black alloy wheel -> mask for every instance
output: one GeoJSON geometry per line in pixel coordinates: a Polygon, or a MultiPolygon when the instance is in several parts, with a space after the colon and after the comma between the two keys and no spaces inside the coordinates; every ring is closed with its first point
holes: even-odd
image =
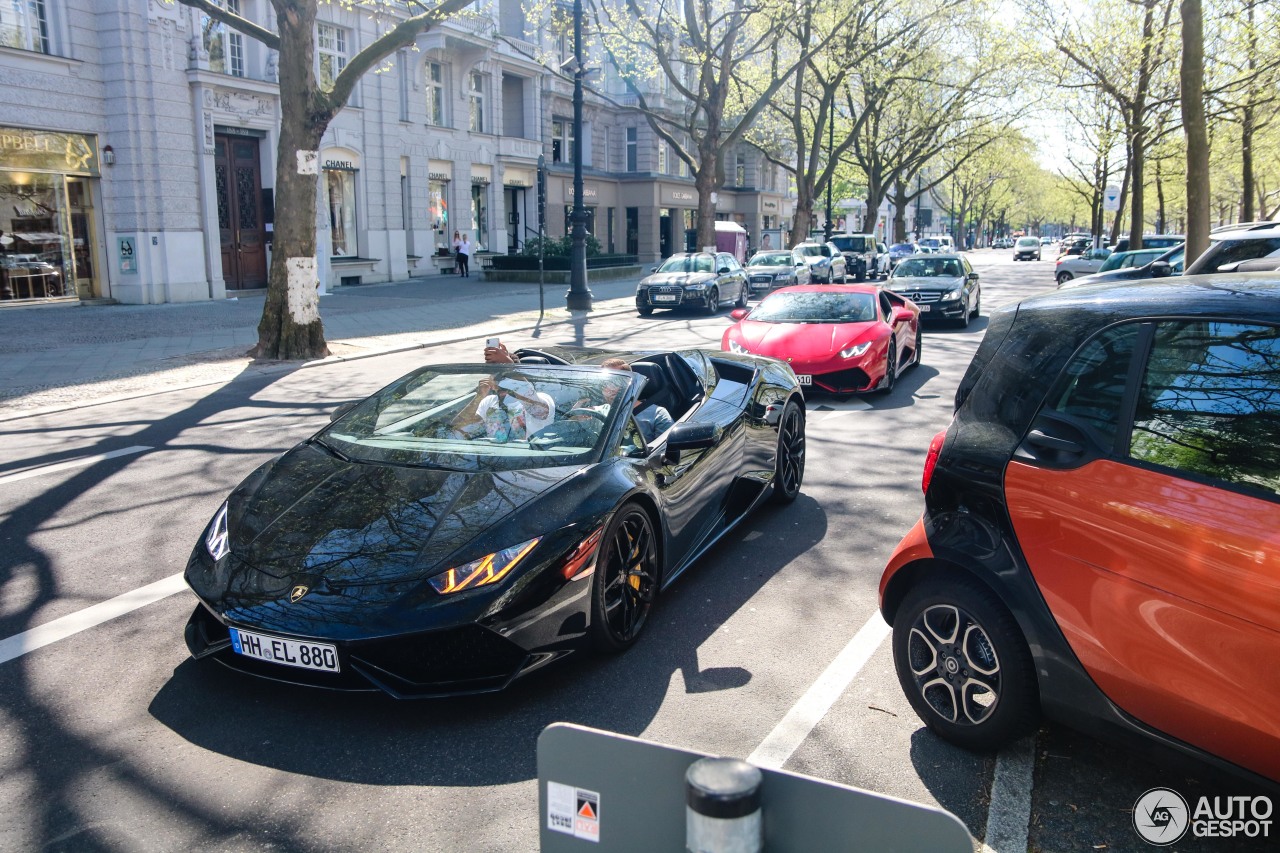
{"type": "Polygon", "coordinates": [[[893,619],[893,652],[895,667],[903,691],[921,720],[946,740],[971,750],[993,750],[1033,730],[1039,715],[1035,673],[1028,647],[1012,616],[990,591],[965,578],[928,579],[910,591],[893,619]]]}
{"type": "Polygon", "coordinates": [[[958,327],[965,330],[969,325],[971,316],[971,312],[968,306],[967,298],[961,316],[957,320],[958,327]]]}
{"type": "Polygon", "coordinates": [[[914,367],[921,363],[922,353],[922,342],[923,344],[922,329],[917,324],[912,360],[909,366],[914,367]]]}
{"type": "Polygon", "coordinates": [[[779,433],[776,457],[774,483],[771,498],[776,504],[790,504],[798,497],[803,480],[805,464],[805,418],[800,406],[792,401],[786,404],[779,425],[779,433]]]}
{"type": "Polygon", "coordinates": [[[898,369],[898,359],[895,341],[890,340],[887,353],[885,373],[884,377],[876,390],[886,395],[891,393],[896,384],[898,369]]]}
{"type": "Polygon", "coordinates": [[[740,287],[738,299],[735,303],[735,307],[740,308],[746,308],[748,304],[749,290],[748,285],[744,282],[740,282],[740,287]]]}
{"type": "Polygon", "coordinates": [[[652,522],[647,512],[634,503],[627,503],[617,511],[602,540],[592,583],[592,616],[590,634],[594,646],[598,651],[616,653],[629,648],[640,635],[658,590],[659,576],[658,552],[652,522]]]}
{"type": "Polygon", "coordinates": [[[708,315],[714,315],[718,313],[720,307],[719,300],[719,292],[716,287],[712,287],[710,291],[707,293],[705,310],[708,315]]]}
{"type": "Polygon", "coordinates": [[[981,292],[979,288],[974,297],[974,305],[971,313],[971,317],[976,318],[980,316],[981,296],[981,292]]]}

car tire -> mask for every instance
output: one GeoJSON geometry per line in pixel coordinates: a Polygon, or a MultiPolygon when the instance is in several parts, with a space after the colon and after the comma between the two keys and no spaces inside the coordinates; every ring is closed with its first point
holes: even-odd
{"type": "Polygon", "coordinates": [[[775,463],[775,472],[771,500],[777,504],[790,504],[798,497],[803,480],[805,460],[805,420],[802,407],[790,400],[784,408],[779,424],[779,433],[775,463]]]}
{"type": "Polygon", "coordinates": [[[1074,278],[1073,274],[1068,271],[1063,271],[1057,275],[1057,282],[1058,286],[1061,286],[1074,278]]]}
{"type": "Polygon", "coordinates": [[[898,355],[895,341],[890,340],[886,357],[885,376],[875,390],[885,395],[891,394],[897,382],[898,370],[898,355]]]}
{"type": "Polygon", "coordinates": [[[747,285],[744,284],[740,287],[738,299],[735,303],[735,307],[740,308],[747,308],[749,295],[747,285]]]}
{"type": "Polygon", "coordinates": [[[654,307],[647,305],[637,305],[637,311],[640,316],[651,316],[654,311],[654,307]]]}
{"type": "Polygon", "coordinates": [[[620,653],[633,645],[642,630],[659,588],[660,580],[659,550],[652,520],[647,512],[636,503],[625,503],[614,514],[599,545],[595,572],[592,578],[590,639],[593,647],[602,653],[620,653]]]}
{"type": "Polygon", "coordinates": [[[970,750],[994,750],[1034,730],[1039,716],[1036,677],[1028,646],[1013,617],[995,595],[972,580],[948,577],[945,583],[937,579],[927,580],[908,592],[894,618],[892,645],[895,668],[903,692],[921,720],[943,739],[970,750]]]}
{"type": "Polygon", "coordinates": [[[718,289],[713,287],[708,293],[705,308],[706,314],[714,316],[719,312],[720,305],[719,300],[719,293],[718,289]]]}
{"type": "Polygon", "coordinates": [[[979,318],[981,311],[981,294],[980,289],[975,296],[973,308],[970,315],[971,318],[979,318]]]}
{"type": "Polygon", "coordinates": [[[922,330],[919,326],[916,327],[915,339],[913,357],[910,367],[918,366],[921,362],[923,341],[922,330]]]}
{"type": "Polygon", "coordinates": [[[966,308],[956,322],[958,327],[961,329],[965,329],[970,325],[971,312],[966,308]]]}

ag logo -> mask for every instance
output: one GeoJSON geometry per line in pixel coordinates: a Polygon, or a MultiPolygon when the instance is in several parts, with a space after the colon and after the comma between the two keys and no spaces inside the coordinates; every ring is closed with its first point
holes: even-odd
{"type": "Polygon", "coordinates": [[[1180,840],[1187,831],[1190,821],[1190,813],[1185,799],[1175,791],[1165,788],[1153,788],[1144,793],[1136,802],[1133,811],[1133,823],[1136,831],[1148,843],[1158,846],[1167,846],[1180,840]]]}
{"type": "Polygon", "coordinates": [[[310,588],[305,585],[298,585],[293,587],[290,593],[289,599],[291,603],[295,603],[307,594],[310,588]]]}

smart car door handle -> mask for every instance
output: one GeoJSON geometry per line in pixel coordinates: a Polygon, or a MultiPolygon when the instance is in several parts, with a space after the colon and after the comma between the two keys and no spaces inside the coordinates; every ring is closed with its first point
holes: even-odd
{"type": "Polygon", "coordinates": [[[1083,453],[1084,449],[1082,445],[1073,441],[1049,435],[1039,430],[1032,430],[1027,437],[1027,442],[1039,448],[1056,450],[1071,453],[1083,453]]]}

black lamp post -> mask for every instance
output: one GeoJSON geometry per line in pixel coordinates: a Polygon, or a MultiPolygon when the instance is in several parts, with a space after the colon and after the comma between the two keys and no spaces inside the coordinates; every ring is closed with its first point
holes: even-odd
{"type": "Polygon", "coordinates": [[[832,162],[833,150],[834,111],[829,120],[828,131],[828,164],[829,172],[826,189],[826,221],[824,231],[826,243],[831,241],[833,230],[832,186],[834,181],[834,166],[832,162]]]}
{"type": "Polygon", "coordinates": [[[586,222],[589,217],[583,204],[582,145],[583,82],[584,70],[582,51],[582,0],[574,0],[574,36],[573,159],[574,172],[573,195],[573,209],[570,217],[571,226],[570,288],[566,295],[566,307],[572,311],[592,311],[592,295],[587,283],[586,250],[586,222]]]}

